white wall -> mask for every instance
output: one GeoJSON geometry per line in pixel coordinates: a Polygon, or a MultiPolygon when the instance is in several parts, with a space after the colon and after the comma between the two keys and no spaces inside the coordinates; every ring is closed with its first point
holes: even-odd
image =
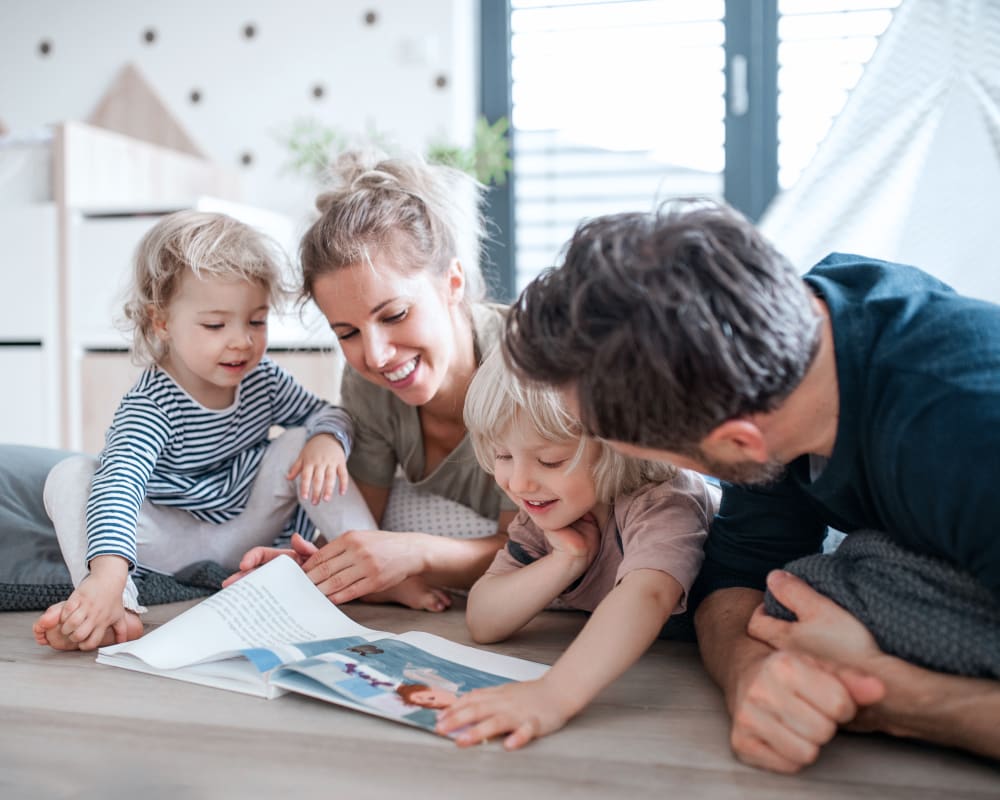
{"type": "MultiPolygon", "coordinates": [[[[279,140],[299,118],[314,117],[346,133],[362,134],[373,126],[403,149],[424,152],[430,141],[470,142],[477,110],[477,0],[218,0],[86,0],[0,0],[0,122],[13,135],[0,140],[0,295],[10,314],[0,314],[0,373],[17,375],[18,391],[0,396],[0,441],[94,448],[86,425],[96,425],[98,437],[114,406],[104,395],[87,396],[88,387],[105,379],[91,370],[84,351],[97,347],[123,347],[128,343],[112,325],[120,304],[118,294],[135,242],[156,217],[142,214],[120,219],[89,216],[75,209],[61,222],[52,203],[50,149],[43,139],[45,126],[69,120],[87,120],[125,65],[134,64],[201,152],[215,164],[236,171],[242,184],[240,216],[253,224],[277,219],[263,227],[291,250],[311,218],[317,187],[311,179],[283,170],[291,155],[279,140]],[[253,155],[249,166],[241,162],[245,152],[253,155]],[[256,35],[244,36],[249,24],[256,35]]],[[[332,336],[317,314],[283,318],[271,327],[271,345],[312,348],[329,346],[332,336]]],[[[331,370],[324,354],[310,353],[309,361],[322,375],[331,370]]],[[[111,182],[137,162],[132,155],[115,164],[111,182]]],[[[119,212],[164,211],[168,208],[113,208],[119,212]]],[[[126,356],[114,363],[131,380],[126,356]]],[[[94,166],[96,182],[107,168],[94,166]]]]}
{"type": "Polygon", "coordinates": [[[276,138],[298,118],[313,116],[346,131],[363,132],[372,125],[405,148],[422,151],[430,140],[441,139],[464,145],[470,138],[476,110],[476,2],[472,0],[241,0],[237,2],[118,0],[0,0],[0,119],[12,133],[25,133],[67,119],[86,120],[125,62],[138,67],[202,151],[219,164],[240,170],[244,202],[300,217],[310,210],[314,188],[307,180],[281,171],[289,155],[276,138]],[[42,40],[52,43],[48,57],[38,53],[42,40]],[[143,40],[146,29],[156,30],[152,45],[143,40]],[[251,23],[257,34],[248,40],[242,32],[251,23]],[[252,152],[253,164],[242,166],[241,156],[252,152]],[[202,95],[197,105],[188,99],[194,89],[202,95]],[[364,21],[369,11],[378,17],[373,26],[364,21]],[[326,90],[322,98],[312,96],[317,84],[326,90]],[[439,75],[447,80],[443,89],[435,85],[439,75]]]}

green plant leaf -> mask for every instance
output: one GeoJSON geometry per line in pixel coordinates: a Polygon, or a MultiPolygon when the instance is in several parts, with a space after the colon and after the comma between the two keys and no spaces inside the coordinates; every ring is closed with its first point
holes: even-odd
{"type": "MultiPolygon", "coordinates": [[[[352,147],[374,146],[390,154],[399,150],[389,136],[369,124],[363,136],[349,135],[315,118],[302,118],[295,121],[287,132],[277,137],[286,148],[290,157],[283,168],[319,183],[324,173],[340,153],[352,147]]],[[[507,117],[502,117],[491,124],[482,115],[476,122],[472,147],[461,147],[444,142],[434,142],[429,145],[425,157],[429,163],[443,164],[465,171],[485,185],[503,185],[513,165],[510,155],[508,133],[510,125],[507,117]]]]}

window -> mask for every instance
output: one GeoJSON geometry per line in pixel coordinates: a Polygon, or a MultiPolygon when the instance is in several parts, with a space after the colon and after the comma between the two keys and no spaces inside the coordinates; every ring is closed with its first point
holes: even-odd
{"type": "Polygon", "coordinates": [[[841,110],[876,48],[879,36],[885,31],[900,0],[778,0],[778,187],[784,190],[793,185],[841,110]]]}
{"type": "MultiPolygon", "coordinates": [[[[689,195],[722,196],[756,219],[777,190],[791,186],[816,149],[859,78],[901,0],[510,0],[503,27],[510,44],[503,66],[512,125],[513,174],[509,222],[515,233],[502,283],[511,297],[541,270],[556,263],[561,249],[581,219],[618,211],[651,209],[667,198],[689,195]]],[[[484,48],[492,41],[485,15],[496,13],[497,0],[483,0],[484,48]]]]}
{"type": "Polygon", "coordinates": [[[620,0],[616,2],[513,0],[511,20],[514,218],[516,232],[515,287],[518,292],[539,271],[551,265],[581,219],[621,211],[653,208],[656,201],[679,195],[722,195],[725,133],[724,0],[620,0]]]}

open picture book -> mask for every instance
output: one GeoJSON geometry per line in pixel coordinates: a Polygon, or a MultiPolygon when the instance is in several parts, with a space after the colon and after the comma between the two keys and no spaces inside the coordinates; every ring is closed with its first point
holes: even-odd
{"type": "Polygon", "coordinates": [[[473,689],[540,677],[547,666],[462,645],[432,634],[412,631],[399,635],[372,630],[355,623],[326,598],[290,558],[281,556],[136,640],[99,649],[96,661],[100,663],[273,699],[289,691],[433,731],[438,709],[446,707],[457,696],[473,689]]]}

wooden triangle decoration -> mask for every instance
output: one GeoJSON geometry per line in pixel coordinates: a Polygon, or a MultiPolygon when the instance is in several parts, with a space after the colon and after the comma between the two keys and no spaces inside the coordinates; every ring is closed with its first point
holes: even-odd
{"type": "Polygon", "coordinates": [[[125,64],[87,121],[93,125],[114,131],[147,142],[165,147],[201,158],[205,157],[150,84],[133,64],[125,64]]]}

